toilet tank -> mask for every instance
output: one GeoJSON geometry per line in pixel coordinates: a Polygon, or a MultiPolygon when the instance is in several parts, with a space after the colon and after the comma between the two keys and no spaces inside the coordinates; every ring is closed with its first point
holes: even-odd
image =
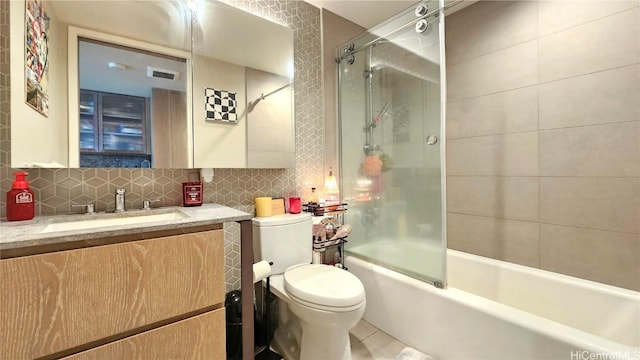
{"type": "Polygon", "coordinates": [[[312,225],[311,214],[307,213],[300,214],[285,214],[268,217],[252,218],[254,255],[254,262],[265,260],[273,262],[272,268],[272,274],[282,274],[290,266],[305,263],[310,263],[312,258],[312,225]]]}

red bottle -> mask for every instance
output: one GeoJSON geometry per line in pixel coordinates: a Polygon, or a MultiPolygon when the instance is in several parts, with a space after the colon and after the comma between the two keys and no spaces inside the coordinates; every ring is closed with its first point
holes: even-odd
{"type": "Polygon", "coordinates": [[[34,192],[29,189],[29,184],[25,178],[29,173],[24,172],[13,173],[16,178],[12,185],[12,190],[7,192],[6,201],[6,216],[8,221],[30,220],[34,218],[35,212],[35,201],[34,192]]]}

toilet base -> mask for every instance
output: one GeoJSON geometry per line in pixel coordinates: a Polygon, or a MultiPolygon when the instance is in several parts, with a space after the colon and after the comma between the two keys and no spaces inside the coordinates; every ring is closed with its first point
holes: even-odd
{"type": "Polygon", "coordinates": [[[296,360],[300,358],[299,346],[299,342],[289,333],[287,331],[284,327],[279,327],[281,328],[276,329],[272,343],[273,348],[279,353],[283,355],[284,359],[289,360],[296,360]]]}
{"type": "Polygon", "coordinates": [[[305,330],[305,324],[300,330],[300,325],[296,321],[281,325],[275,332],[273,340],[273,348],[287,360],[324,360],[328,359],[337,360],[351,360],[351,348],[348,330],[336,331],[335,327],[327,328],[315,326],[310,326],[305,330]],[[326,335],[331,333],[331,337],[326,335]]]}
{"type": "Polygon", "coordinates": [[[302,360],[321,360],[332,359],[351,360],[351,350],[348,330],[338,330],[335,328],[326,328],[315,326],[306,326],[302,324],[303,329],[300,358],[302,360]],[[327,330],[333,332],[329,338],[327,335],[327,330]]]}
{"type": "Polygon", "coordinates": [[[360,306],[352,310],[343,312],[334,312],[311,308],[296,302],[285,292],[282,282],[282,276],[275,275],[271,280],[271,289],[278,299],[278,324],[272,343],[273,348],[287,360],[351,360],[351,352],[349,336],[349,330],[355,326],[364,314],[366,304],[363,300],[360,306]]]}
{"type": "Polygon", "coordinates": [[[328,359],[337,360],[351,360],[351,352],[349,334],[349,330],[355,326],[362,317],[365,310],[365,306],[364,301],[360,307],[354,310],[345,312],[330,312],[308,307],[294,301],[288,303],[290,312],[295,316],[301,327],[300,360],[324,360],[328,359]]]}

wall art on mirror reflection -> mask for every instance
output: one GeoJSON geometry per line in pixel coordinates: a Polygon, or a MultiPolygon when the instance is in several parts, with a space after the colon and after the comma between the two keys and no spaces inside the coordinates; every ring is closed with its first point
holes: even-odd
{"type": "Polygon", "coordinates": [[[28,105],[43,115],[48,117],[49,112],[48,97],[48,56],[49,44],[48,40],[49,24],[49,18],[45,12],[44,3],[40,0],[25,0],[25,7],[25,100],[28,105]]]}
{"type": "Polygon", "coordinates": [[[216,121],[228,123],[237,123],[237,114],[236,110],[237,106],[237,93],[223,90],[219,90],[211,88],[205,88],[205,119],[208,121],[216,121]]]}

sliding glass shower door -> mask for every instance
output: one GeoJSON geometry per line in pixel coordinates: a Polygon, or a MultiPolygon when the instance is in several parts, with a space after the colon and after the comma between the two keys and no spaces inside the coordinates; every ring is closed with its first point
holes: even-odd
{"type": "Polygon", "coordinates": [[[444,134],[442,104],[444,91],[441,78],[441,50],[440,19],[437,1],[424,3],[430,7],[422,17],[412,8],[339,48],[339,100],[341,173],[344,198],[350,206],[345,220],[354,227],[347,250],[351,254],[406,274],[442,286],[446,283],[445,264],[446,260],[443,157],[444,151],[444,134]]]}

